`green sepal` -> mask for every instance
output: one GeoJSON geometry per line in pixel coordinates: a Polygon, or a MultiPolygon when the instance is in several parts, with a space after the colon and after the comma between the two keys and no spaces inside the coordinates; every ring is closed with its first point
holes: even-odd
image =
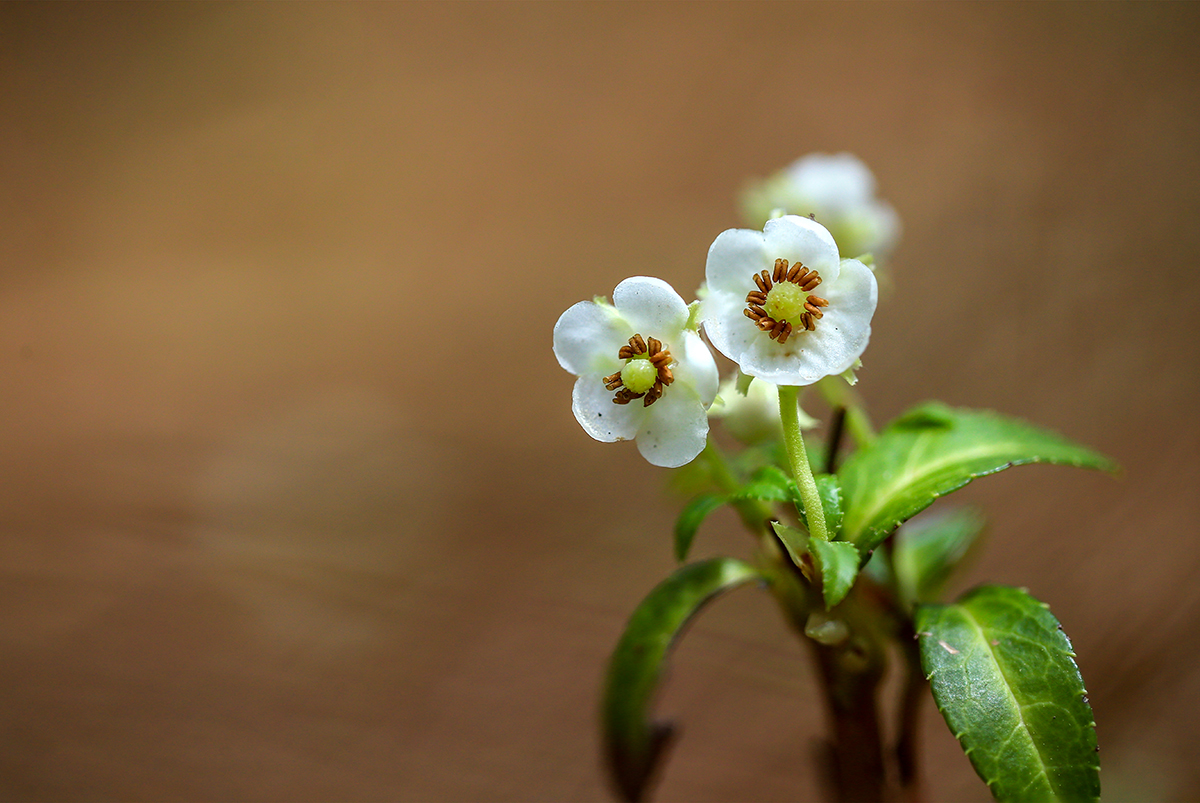
{"type": "Polygon", "coordinates": [[[1094,720],[1069,640],[1048,608],[1023,590],[1000,586],[983,586],[961,597],[954,605],[917,605],[915,618],[922,663],[938,707],[974,767],[999,801],[1091,801],[1100,798],[1099,764],[1094,720]]]}
{"type": "Polygon", "coordinates": [[[674,530],[674,547],[676,560],[680,562],[686,559],[699,527],[709,514],[725,503],[727,499],[724,495],[716,494],[704,494],[697,497],[687,504],[681,512],[676,522],[674,530]]]}
{"type": "Polygon", "coordinates": [[[941,512],[925,514],[909,521],[895,535],[892,558],[895,580],[901,596],[908,604],[936,601],[946,582],[968,553],[985,526],[985,518],[974,508],[957,508],[941,512]]]}
{"type": "Polygon", "coordinates": [[[669,650],[689,619],[717,594],[762,577],[758,570],[746,563],[728,558],[717,558],[683,566],[652,590],[634,611],[613,653],[607,675],[601,711],[605,751],[613,781],[624,799],[632,801],[642,798],[671,738],[672,730],[670,724],[652,722],[649,717],[652,700],[659,685],[669,650]]]}
{"type": "Polygon", "coordinates": [[[933,402],[915,408],[890,424],[874,442],[851,455],[838,471],[844,496],[845,514],[842,539],[854,542],[866,557],[902,523],[927,507],[936,499],[960,488],[975,479],[1019,464],[1050,463],[1113,471],[1117,467],[1103,455],[1024,422],[985,411],[957,409],[933,402]]]}

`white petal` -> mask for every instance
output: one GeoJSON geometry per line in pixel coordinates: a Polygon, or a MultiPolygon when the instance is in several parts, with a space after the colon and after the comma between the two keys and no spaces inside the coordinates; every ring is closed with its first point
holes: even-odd
{"type": "Polygon", "coordinates": [[[621,282],[613,291],[613,302],[620,315],[632,326],[634,331],[648,337],[663,339],[663,335],[681,330],[687,322],[688,314],[687,305],[674,289],[663,280],[651,277],[632,277],[621,282]]]}
{"type": "Polygon", "coordinates": [[[825,354],[827,374],[839,374],[851,367],[865,350],[870,336],[870,323],[877,305],[878,295],[877,283],[874,273],[859,260],[847,259],[842,262],[840,280],[828,289],[824,296],[830,303],[823,318],[817,322],[813,340],[814,348],[825,354]]]}
{"type": "Polygon", "coordinates": [[[682,345],[672,349],[672,354],[679,363],[672,369],[676,382],[668,388],[668,392],[681,383],[692,386],[706,408],[711,404],[716,395],[719,383],[719,375],[716,363],[709,348],[695,332],[684,332],[682,345]]]}
{"type": "Polygon", "coordinates": [[[743,353],[758,336],[763,334],[742,311],[746,307],[745,294],[737,296],[727,293],[714,293],[704,301],[701,310],[701,320],[705,333],[716,349],[730,359],[739,362],[743,353]]]}
{"type": "Polygon", "coordinates": [[[781,217],[767,221],[764,228],[765,247],[772,264],[776,258],[783,258],[793,263],[798,261],[808,268],[819,272],[824,282],[833,282],[837,280],[839,261],[838,248],[832,236],[824,226],[808,218],[791,215],[781,217]]]}
{"type": "Polygon", "coordinates": [[[704,406],[689,386],[676,387],[672,385],[661,398],[648,408],[637,436],[638,449],[645,459],[653,465],[670,468],[679,467],[693,460],[703,449],[706,443],[709,426],[704,406]]]}
{"type": "Polygon", "coordinates": [[[877,303],[877,284],[873,273],[862,263],[856,260],[844,260],[839,281],[826,288],[822,284],[822,295],[831,302],[813,332],[794,332],[782,346],[766,337],[757,338],[743,354],[740,365],[743,372],[780,385],[809,385],[826,376],[839,374],[851,367],[866,348],[870,335],[870,321],[877,303]]]}
{"type": "Polygon", "coordinates": [[[561,367],[578,376],[597,373],[610,374],[621,367],[616,354],[634,332],[621,318],[613,308],[586,301],[582,301],[572,306],[561,315],[554,328],[553,349],[561,367]]]}
{"type": "Polygon", "coordinates": [[[867,203],[873,195],[875,188],[875,179],[867,166],[852,154],[843,152],[835,155],[811,154],[797,161],[786,170],[794,185],[796,193],[808,199],[819,216],[852,209],[867,203]]]}
{"type": "Polygon", "coordinates": [[[626,441],[634,439],[645,415],[645,409],[639,401],[624,405],[613,404],[614,392],[606,389],[601,374],[580,376],[574,385],[572,397],[572,410],[578,422],[591,437],[602,442],[626,441]]]}
{"type": "Polygon", "coordinates": [[[866,248],[877,256],[883,256],[890,252],[899,239],[901,232],[901,223],[898,215],[890,204],[882,201],[874,201],[867,209],[867,217],[871,221],[872,237],[866,248]]]}
{"type": "Polygon", "coordinates": [[[768,258],[763,233],[748,229],[730,229],[720,233],[709,248],[706,266],[706,278],[710,291],[731,293],[742,298],[754,288],[752,276],[762,270],[772,268],[774,257],[768,258]]]}

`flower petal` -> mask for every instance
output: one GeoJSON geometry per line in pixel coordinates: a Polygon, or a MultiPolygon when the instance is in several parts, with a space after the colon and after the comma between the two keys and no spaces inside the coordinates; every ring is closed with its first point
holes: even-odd
{"type": "Polygon", "coordinates": [[[647,408],[637,435],[638,449],[645,459],[653,465],[670,468],[682,466],[694,459],[705,447],[709,427],[705,407],[692,389],[685,385],[677,387],[673,385],[657,402],[647,408]]]}
{"type": "Polygon", "coordinates": [[[578,422],[591,437],[602,442],[612,442],[632,440],[636,437],[646,411],[639,400],[625,405],[613,404],[614,393],[605,388],[602,375],[594,374],[582,376],[575,383],[572,396],[572,410],[578,422]]]}
{"type": "Polygon", "coordinates": [[[613,291],[613,302],[620,315],[632,326],[634,331],[649,337],[653,336],[661,340],[666,334],[682,330],[686,323],[688,316],[687,304],[670,285],[661,279],[640,276],[625,279],[613,291]]]}
{"type": "Polygon", "coordinates": [[[589,374],[609,374],[620,368],[617,352],[634,332],[613,307],[589,301],[582,301],[572,306],[561,315],[554,328],[553,349],[556,357],[563,368],[578,376],[589,374]]]}
{"type": "Polygon", "coordinates": [[[706,278],[710,291],[731,293],[742,298],[750,291],[754,289],[752,275],[773,265],[773,258],[768,258],[763,232],[747,229],[730,229],[720,233],[709,248],[706,266],[706,278]]]}
{"type": "Polygon", "coordinates": [[[713,293],[701,303],[701,320],[705,333],[716,349],[725,356],[739,363],[741,356],[762,333],[742,311],[746,306],[744,295],[736,296],[729,293],[713,293]]]}
{"type": "Polygon", "coordinates": [[[864,205],[869,202],[875,191],[875,178],[863,162],[851,154],[843,152],[835,155],[815,153],[802,158],[786,169],[786,174],[791,183],[793,193],[806,199],[819,215],[837,214],[864,205]]]}
{"type": "Polygon", "coordinates": [[[686,331],[683,335],[683,342],[678,346],[673,346],[672,353],[678,364],[672,369],[676,382],[671,389],[682,383],[693,387],[706,408],[711,404],[716,395],[719,383],[719,372],[711,352],[700,336],[694,332],[686,331]]]}
{"type": "Polygon", "coordinates": [[[791,262],[799,261],[809,269],[818,271],[825,283],[837,281],[839,261],[838,248],[832,236],[825,227],[811,219],[794,215],[787,215],[766,222],[763,234],[767,255],[773,263],[774,259],[783,258],[791,262]]]}

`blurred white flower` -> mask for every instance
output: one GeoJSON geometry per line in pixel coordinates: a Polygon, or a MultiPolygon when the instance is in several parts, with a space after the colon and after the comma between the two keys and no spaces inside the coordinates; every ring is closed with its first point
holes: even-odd
{"type": "MultiPolygon", "coordinates": [[[[779,441],[783,436],[777,385],[761,380],[752,380],[747,388],[736,376],[721,383],[716,401],[709,410],[709,418],[721,418],[727,431],[745,445],[755,445],[770,441],[779,441]]],[[[798,410],[801,429],[813,428],[818,422],[802,410],[798,410]]]]}
{"type": "Polygon", "coordinates": [[[789,215],[767,221],[763,231],[732,229],[721,233],[710,247],[706,270],[708,294],[702,304],[700,316],[705,333],[717,350],[737,363],[743,373],[778,385],[803,386],[850,369],[866,348],[878,294],[875,276],[861,261],[840,259],[834,239],[823,226],[807,218],[789,215]]]}
{"type": "Polygon", "coordinates": [[[695,330],[688,328],[689,307],[665,281],[649,277],[627,278],[614,289],[612,305],[603,300],[578,302],[560,317],[554,328],[554,353],[563,368],[579,377],[573,389],[572,411],[588,435],[602,442],[636,440],[640,452],[652,465],[675,468],[693,460],[706,445],[708,429],[707,409],[717,393],[718,373],[713,355],[695,330]]]}
{"type": "Polygon", "coordinates": [[[816,153],[804,157],[768,178],[750,185],[742,195],[743,214],[751,225],[760,226],[779,212],[804,216],[812,215],[831,232],[842,253],[858,257],[869,253],[882,262],[894,247],[900,235],[900,220],[891,205],[875,197],[875,178],[865,164],[850,153],[831,155],[816,153]]]}

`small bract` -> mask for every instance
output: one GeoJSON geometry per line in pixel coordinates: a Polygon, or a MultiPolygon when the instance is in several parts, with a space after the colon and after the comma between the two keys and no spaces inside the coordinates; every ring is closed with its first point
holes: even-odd
{"type": "Polygon", "coordinates": [[[882,261],[893,250],[900,233],[899,217],[891,205],[875,197],[875,179],[869,168],[858,158],[849,153],[829,154],[816,153],[807,155],[770,177],[749,186],[741,197],[744,215],[752,225],[762,225],[777,209],[789,214],[813,215],[833,233],[842,253],[856,257],[870,253],[882,261]]]}
{"type": "Polygon", "coordinates": [[[871,320],[877,304],[878,291],[875,276],[860,260],[840,259],[837,245],[827,229],[809,218],[790,215],[767,221],[763,231],[732,229],[721,233],[710,247],[706,269],[707,294],[699,314],[705,332],[716,349],[737,363],[743,373],[778,385],[801,386],[813,383],[826,376],[841,374],[855,364],[869,341],[871,320]]]}
{"type": "Polygon", "coordinates": [[[716,397],[718,373],[714,357],[695,329],[688,329],[689,307],[665,281],[650,277],[635,277],[624,280],[614,289],[612,305],[602,300],[578,302],[560,317],[554,328],[554,353],[563,368],[579,377],[573,389],[572,411],[588,435],[603,442],[635,440],[642,455],[653,465],[675,468],[693,460],[705,446],[709,427],[706,410],[716,397]]]}

